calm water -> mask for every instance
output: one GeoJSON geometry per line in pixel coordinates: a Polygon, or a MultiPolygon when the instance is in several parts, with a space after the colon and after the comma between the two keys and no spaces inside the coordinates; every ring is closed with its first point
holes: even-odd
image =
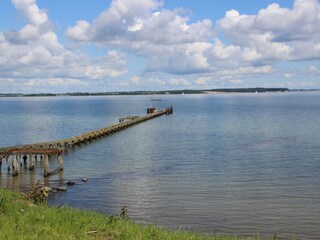
{"type": "MultiPolygon", "coordinates": [[[[161,96],[162,102],[151,102],[159,107],[174,106],[175,113],[169,117],[164,116],[144,123],[115,134],[75,148],[64,154],[64,172],[45,180],[48,185],[55,186],[73,178],[77,185],[69,187],[67,192],[54,194],[50,199],[51,204],[67,204],[76,207],[94,209],[110,214],[118,214],[122,205],[127,205],[130,217],[138,222],[153,223],[176,229],[181,228],[212,233],[259,234],[269,236],[276,232],[278,236],[288,238],[294,235],[298,239],[320,239],[320,93],[288,93],[228,95],[195,95],[161,96]],[[85,183],[81,182],[81,177],[88,177],[89,181],[85,183]]],[[[116,123],[119,117],[130,115],[143,115],[151,104],[149,96],[120,96],[118,97],[68,97],[46,98],[0,98],[0,142],[2,146],[30,143],[65,138],[84,132],[116,123]]],[[[22,168],[18,177],[12,178],[6,171],[6,165],[3,163],[0,179],[0,186],[7,187],[18,186],[23,187],[39,179],[43,182],[41,162],[37,162],[35,174],[29,174],[28,170],[22,168]]],[[[58,161],[51,161],[49,166],[54,169],[58,161]]]]}

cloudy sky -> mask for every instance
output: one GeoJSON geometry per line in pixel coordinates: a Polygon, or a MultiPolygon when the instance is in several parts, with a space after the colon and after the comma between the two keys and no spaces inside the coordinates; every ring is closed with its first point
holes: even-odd
{"type": "Polygon", "coordinates": [[[225,0],[221,1],[203,0],[76,0],[0,0],[0,92],[39,93],[37,92],[115,91],[224,88],[229,87],[261,87],[320,88],[320,0],[225,0]]]}

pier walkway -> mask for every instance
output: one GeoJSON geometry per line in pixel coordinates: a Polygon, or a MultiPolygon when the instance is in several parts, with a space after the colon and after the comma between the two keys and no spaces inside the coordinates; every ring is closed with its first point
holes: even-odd
{"type": "Polygon", "coordinates": [[[34,170],[34,161],[44,159],[44,176],[48,176],[59,171],[63,170],[62,152],[76,145],[86,142],[121,131],[132,126],[163,115],[173,114],[172,106],[164,110],[157,110],[154,108],[148,108],[147,112],[148,114],[144,116],[129,116],[125,118],[120,118],[119,123],[103,128],[81,134],[73,137],[55,141],[32,144],[30,144],[0,148],[0,171],[1,173],[3,159],[7,160],[6,161],[8,172],[11,168],[10,162],[12,162],[12,175],[14,176],[18,175],[18,161],[20,161],[20,165],[27,164],[27,160],[29,160],[29,170],[34,170]],[[52,157],[56,157],[58,160],[58,169],[51,171],[49,169],[49,161],[52,157]]]}

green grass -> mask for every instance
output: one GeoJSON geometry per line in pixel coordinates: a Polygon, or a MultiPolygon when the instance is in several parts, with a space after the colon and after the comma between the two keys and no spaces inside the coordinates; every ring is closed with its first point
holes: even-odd
{"type": "Polygon", "coordinates": [[[205,235],[201,235],[192,232],[178,231],[169,231],[153,225],[145,225],[137,224],[129,220],[125,220],[112,216],[107,216],[102,213],[75,209],[67,207],[49,207],[45,204],[35,205],[23,197],[21,193],[13,192],[8,190],[0,189],[0,239],[47,239],[104,239],[108,240],[117,239],[131,240],[150,239],[158,240],[167,239],[173,240],[188,239],[200,240],[204,239],[221,240],[256,239],[260,239],[259,237],[247,238],[243,238],[231,236],[205,235]]]}

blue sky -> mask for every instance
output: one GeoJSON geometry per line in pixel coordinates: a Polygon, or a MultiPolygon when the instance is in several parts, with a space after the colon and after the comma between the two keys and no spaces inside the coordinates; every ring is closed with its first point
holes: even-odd
{"type": "Polygon", "coordinates": [[[161,1],[155,0],[80,0],[76,1],[54,0],[3,0],[1,4],[0,25],[0,92],[12,92],[35,93],[39,92],[108,91],[158,90],[181,89],[202,89],[236,87],[261,87],[320,88],[319,74],[320,70],[320,4],[318,0],[273,0],[227,0],[223,1],[165,0],[161,1]]]}

